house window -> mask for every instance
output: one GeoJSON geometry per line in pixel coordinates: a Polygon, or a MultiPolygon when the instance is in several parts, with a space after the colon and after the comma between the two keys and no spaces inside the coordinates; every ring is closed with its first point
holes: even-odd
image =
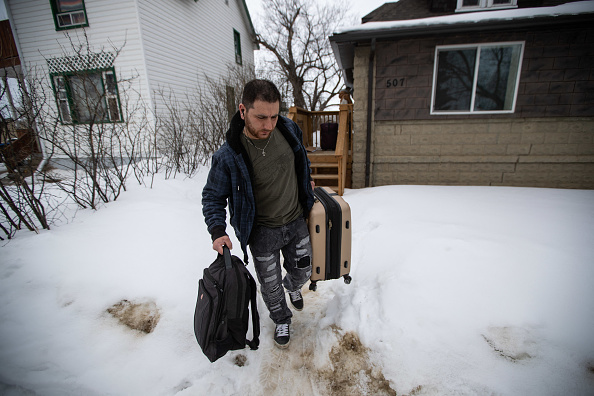
{"type": "Polygon", "coordinates": [[[513,43],[500,43],[457,46],[444,46],[436,48],[431,114],[508,113],[513,113],[519,80],[524,43],[520,42],[513,43]]]}
{"type": "Polygon", "coordinates": [[[80,71],[73,73],[53,74],[52,80],[59,112],[63,124],[81,124],[105,122],[115,122],[122,121],[121,111],[116,78],[113,68],[104,70],[80,71]]]}
{"type": "Polygon", "coordinates": [[[483,9],[492,9],[513,8],[517,8],[517,0],[457,0],[457,5],[456,12],[475,11],[483,9]]]}
{"type": "Polygon", "coordinates": [[[240,33],[235,30],[233,31],[234,35],[234,41],[235,55],[235,59],[236,63],[241,65],[242,63],[241,42],[240,33]]]}
{"type": "Polygon", "coordinates": [[[56,30],[61,30],[88,26],[88,22],[84,2],[84,0],[50,0],[54,17],[54,21],[56,26],[56,30]]]}

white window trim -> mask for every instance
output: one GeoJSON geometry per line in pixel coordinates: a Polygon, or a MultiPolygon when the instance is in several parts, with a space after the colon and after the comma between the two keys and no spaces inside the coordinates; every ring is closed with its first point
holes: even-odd
{"type": "Polygon", "coordinates": [[[60,13],[56,14],[57,23],[60,28],[64,28],[84,25],[87,23],[86,19],[86,15],[84,10],[77,10],[75,11],[60,13]],[[84,20],[84,22],[80,23],[76,23],[64,24],[60,22],[60,16],[70,15],[71,21],[73,20],[75,15],[82,15],[84,20]]]}
{"type": "Polygon", "coordinates": [[[436,46],[434,57],[434,66],[432,86],[432,91],[430,107],[430,115],[461,115],[494,114],[511,114],[515,112],[518,91],[522,67],[524,50],[525,46],[525,41],[516,41],[512,42],[479,43],[473,44],[436,46]],[[477,58],[475,66],[475,71],[473,77],[473,86],[470,110],[466,111],[456,110],[450,111],[434,110],[434,104],[437,80],[438,66],[438,50],[451,49],[476,48],[498,46],[517,45],[521,46],[519,55],[518,68],[514,89],[512,105],[510,110],[492,110],[482,111],[473,110],[474,108],[477,79],[477,71],[480,65],[480,50],[477,51],[477,58]]]}
{"type": "Polygon", "coordinates": [[[469,12],[481,10],[493,10],[506,9],[517,8],[517,0],[512,0],[507,4],[494,4],[494,0],[479,0],[479,4],[476,6],[463,6],[463,0],[457,0],[456,12],[469,12]]]}

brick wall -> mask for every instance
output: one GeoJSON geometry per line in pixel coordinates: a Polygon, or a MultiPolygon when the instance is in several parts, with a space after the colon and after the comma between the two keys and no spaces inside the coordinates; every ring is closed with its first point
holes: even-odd
{"type": "MultiPolygon", "coordinates": [[[[594,27],[550,31],[545,30],[508,33],[478,34],[435,38],[409,39],[386,43],[378,42],[375,60],[370,186],[393,184],[478,185],[495,185],[594,189],[594,55],[594,27]],[[429,114],[435,45],[443,45],[526,40],[516,108],[514,114],[438,116],[429,114]]],[[[365,156],[367,121],[367,92],[369,47],[361,46],[356,48],[354,78],[355,88],[353,188],[365,187],[365,156]]]]}
{"type": "Polygon", "coordinates": [[[377,121],[396,120],[483,118],[561,117],[566,116],[586,117],[594,116],[594,27],[580,26],[541,30],[489,33],[477,33],[429,38],[405,39],[392,42],[378,42],[377,47],[375,89],[375,116],[377,121]],[[525,47],[515,112],[511,115],[473,115],[459,116],[430,115],[430,109],[435,51],[436,46],[445,45],[489,43],[508,41],[525,41],[525,47]]]}
{"type": "Polygon", "coordinates": [[[376,122],[374,130],[375,150],[374,154],[373,185],[407,184],[463,185],[521,186],[565,188],[594,188],[594,118],[535,118],[534,119],[492,120],[462,123],[454,120],[439,122],[433,121],[421,122],[376,122]]]}

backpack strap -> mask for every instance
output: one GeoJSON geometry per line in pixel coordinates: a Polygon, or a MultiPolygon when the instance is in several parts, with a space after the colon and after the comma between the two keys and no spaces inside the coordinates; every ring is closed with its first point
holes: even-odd
{"type": "Polygon", "coordinates": [[[250,347],[251,350],[257,350],[259,346],[260,325],[259,314],[258,315],[256,296],[257,295],[256,288],[256,284],[254,279],[248,270],[248,277],[250,285],[251,294],[250,298],[252,322],[252,326],[253,336],[252,340],[246,340],[246,344],[250,347]]]}
{"type": "Polygon", "coordinates": [[[232,261],[231,254],[229,248],[225,245],[223,245],[223,251],[225,266],[226,269],[231,269],[232,267],[232,261]]]}

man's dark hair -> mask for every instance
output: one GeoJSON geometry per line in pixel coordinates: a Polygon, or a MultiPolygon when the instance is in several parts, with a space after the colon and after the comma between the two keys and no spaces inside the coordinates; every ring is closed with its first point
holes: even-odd
{"type": "Polygon", "coordinates": [[[243,91],[242,100],[243,105],[248,109],[253,108],[253,103],[257,100],[259,100],[270,103],[281,102],[281,96],[277,87],[271,82],[267,80],[255,79],[246,84],[243,91]]]}

